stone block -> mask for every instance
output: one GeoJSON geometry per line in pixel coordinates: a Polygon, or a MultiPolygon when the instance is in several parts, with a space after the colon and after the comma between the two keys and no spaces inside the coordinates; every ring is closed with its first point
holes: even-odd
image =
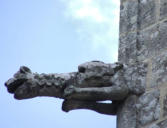
{"type": "Polygon", "coordinates": [[[163,116],[166,117],[167,115],[167,94],[166,94],[163,100],[163,116]]]}
{"type": "Polygon", "coordinates": [[[157,42],[158,46],[158,50],[161,51],[163,51],[167,49],[167,20],[163,22],[159,25],[159,29],[160,35],[159,42],[157,42]]]}
{"type": "Polygon", "coordinates": [[[152,125],[147,128],[160,128],[158,125],[154,124],[152,124],[152,125]]]}
{"type": "Polygon", "coordinates": [[[159,25],[157,25],[155,26],[150,28],[146,30],[142,31],[139,32],[138,39],[137,47],[138,51],[137,50],[138,54],[137,52],[138,60],[141,61],[142,61],[158,54],[159,50],[159,40],[160,42],[159,37],[159,25]]]}
{"type": "Polygon", "coordinates": [[[165,119],[167,116],[167,88],[163,87],[161,89],[161,96],[163,104],[162,105],[162,110],[163,108],[162,113],[163,111],[162,115],[165,119]]]}
{"type": "Polygon", "coordinates": [[[139,63],[135,63],[130,66],[130,67],[125,70],[125,75],[126,73],[125,77],[127,84],[128,88],[129,88],[131,93],[138,95],[139,95],[145,92],[146,86],[146,79],[148,67],[148,64],[146,63],[141,63],[137,62],[139,63]]]}
{"type": "Polygon", "coordinates": [[[167,128],[167,120],[163,120],[162,122],[158,123],[159,128],[167,128]]]}
{"type": "Polygon", "coordinates": [[[161,0],[160,9],[160,18],[162,19],[167,18],[167,1],[165,0],[161,0]]]}
{"type": "Polygon", "coordinates": [[[145,93],[139,97],[139,98],[136,105],[137,111],[137,117],[138,127],[141,127],[153,122],[156,120],[158,120],[160,116],[160,105],[159,100],[160,94],[159,90],[153,90],[155,91],[145,93]]]}
{"type": "Polygon", "coordinates": [[[167,76],[166,78],[167,74],[167,53],[165,52],[163,53],[158,56],[157,56],[152,59],[152,73],[150,86],[152,87],[156,87],[165,83],[166,81],[167,83],[167,76]]]}
{"type": "Polygon", "coordinates": [[[131,61],[135,61],[137,59],[136,56],[137,52],[136,48],[137,38],[137,33],[135,32],[133,33],[129,33],[126,35],[124,35],[120,36],[119,51],[119,55],[118,59],[119,61],[127,64],[133,62],[131,61]]]}
{"type": "Polygon", "coordinates": [[[139,0],[139,13],[138,20],[140,29],[142,29],[151,25],[155,23],[156,21],[156,0],[139,0]]]}
{"type": "Polygon", "coordinates": [[[130,95],[132,96],[129,96],[119,108],[117,114],[117,128],[136,128],[136,109],[135,104],[137,97],[134,95],[130,95]]]}
{"type": "Polygon", "coordinates": [[[138,1],[136,0],[130,0],[126,1],[122,1],[121,3],[120,10],[120,33],[128,33],[126,32],[137,30],[137,23],[138,7],[138,1]]]}
{"type": "Polygon", "coordinates": [[[164,120],[162,121],[161,122],[157,124],[153,124],[147,128],[167,128],[167,120],[164,120]]]}

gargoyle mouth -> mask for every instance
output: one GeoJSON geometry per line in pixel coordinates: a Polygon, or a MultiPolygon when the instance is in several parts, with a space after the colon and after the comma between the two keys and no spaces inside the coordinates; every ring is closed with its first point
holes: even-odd
{"type": "Polygon", "coordinates": [[[15,92],[17,89],[18,88],[26,81],[28,80],[24,78],[20,79],[13,78],[9,79],[6,83],[5,81],[5,86],[6,86],[9,93],[15,93],[15,92]]]}
{"type": "Polygon", "coordinates": [[[31,75],[31,71],[28,67],[24,66],[23,67],[22,65],[17,73],[15,73],[14,77],[10,79],[6,82],[5,81],[5,85],[7,88],[9,93],[15,93],[15,92],[17,89],[19,87],[25,82],[29,79],[27,78],[33,77],[31,75]]]}

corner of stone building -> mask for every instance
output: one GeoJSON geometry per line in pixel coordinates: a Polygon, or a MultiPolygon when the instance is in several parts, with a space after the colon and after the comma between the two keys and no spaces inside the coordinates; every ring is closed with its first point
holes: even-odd
{"type": "Polygon", "coordinates": [[[144,62],[148,64],[146,79],[145,88],[146,88],[145,92],[141,95],[129,96],[122,105],[119,111],[118,116],[118,122],[117,128],[167,128],[167,1],[165,0],[121,0],[120,15],[120,34],[119,41],[120,39],[119,48],[119,61],[129,65],[131,65],[137,62],[144,62]],[[128,123],[127,125],[124,123],[128,123]],[[128,100],[131,99],[132,101],[128,100]]]}

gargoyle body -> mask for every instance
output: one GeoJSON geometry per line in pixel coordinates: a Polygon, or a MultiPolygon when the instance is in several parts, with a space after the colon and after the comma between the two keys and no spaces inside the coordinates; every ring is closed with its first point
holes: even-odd
{"type": "Polygon", "coordinates": [[[40,96],[47,96],[60,98],[64,99],[62,109],[67,112],[71,110],[78,109],[88,109],[93,110],[100,113],[112,115],[117,115],[117,109],[119,106],[120,102],[127,98],[131,93],[138,95],[145,91],[143,84],[144,82],[145,72],[141,70],[145,65],[143,64],[138,64],[138,67],[134,66],[129,66],[121,64],[122,63],[107,64],[100,61],[92,61],[79,65],[78,72],[74,72],[61,74],[44,74],[32,73],[30,69],[24,66],[20,67],[20,70],[15,74],[13,78],[9,79],[5,84],[7,88],[10,93],[14,93],[14,97],[17,99],[26,99],[35,97],[40,96]],[[99,101],[104,101],[106,100],[111,100],[113,103],[99,103],[99,101]],[[136,79],[136,74],[138,76],[136,79]]]}

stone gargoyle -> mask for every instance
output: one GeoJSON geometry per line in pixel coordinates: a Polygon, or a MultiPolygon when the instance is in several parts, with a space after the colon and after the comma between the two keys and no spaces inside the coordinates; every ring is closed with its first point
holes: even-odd
{"type": "Polygon", "coordinates": [[[32,73],[30,69],[24,66],[20,67],[19,71],[15,74],[13,78],[9,79],[5,84],[8,90],[8,92],[13,93],[15,98],[20,100],[23,99],[33,98],[39,96],[47,96],[59,98],[64,99],[63,105],[62,106],[62,110],[67,112],[71,110],[78,109],[89,109],[104,114],[115,115],[117,114],[117,110],[121,102],[127,98],[130,94],[141,95],[145,90],[145,78],[146,73],[145,68],[148,65],[142,64],[137,63],[131,66],[122,64],[121,63],[107,64],[100,61],[92,61],[79,65],[78,72],[65,73],[61,74],[44,74],[32,73]],[[111,100],[111,103],[102,103],[98,101],[104,101],[106,100],[111,100]]]}

